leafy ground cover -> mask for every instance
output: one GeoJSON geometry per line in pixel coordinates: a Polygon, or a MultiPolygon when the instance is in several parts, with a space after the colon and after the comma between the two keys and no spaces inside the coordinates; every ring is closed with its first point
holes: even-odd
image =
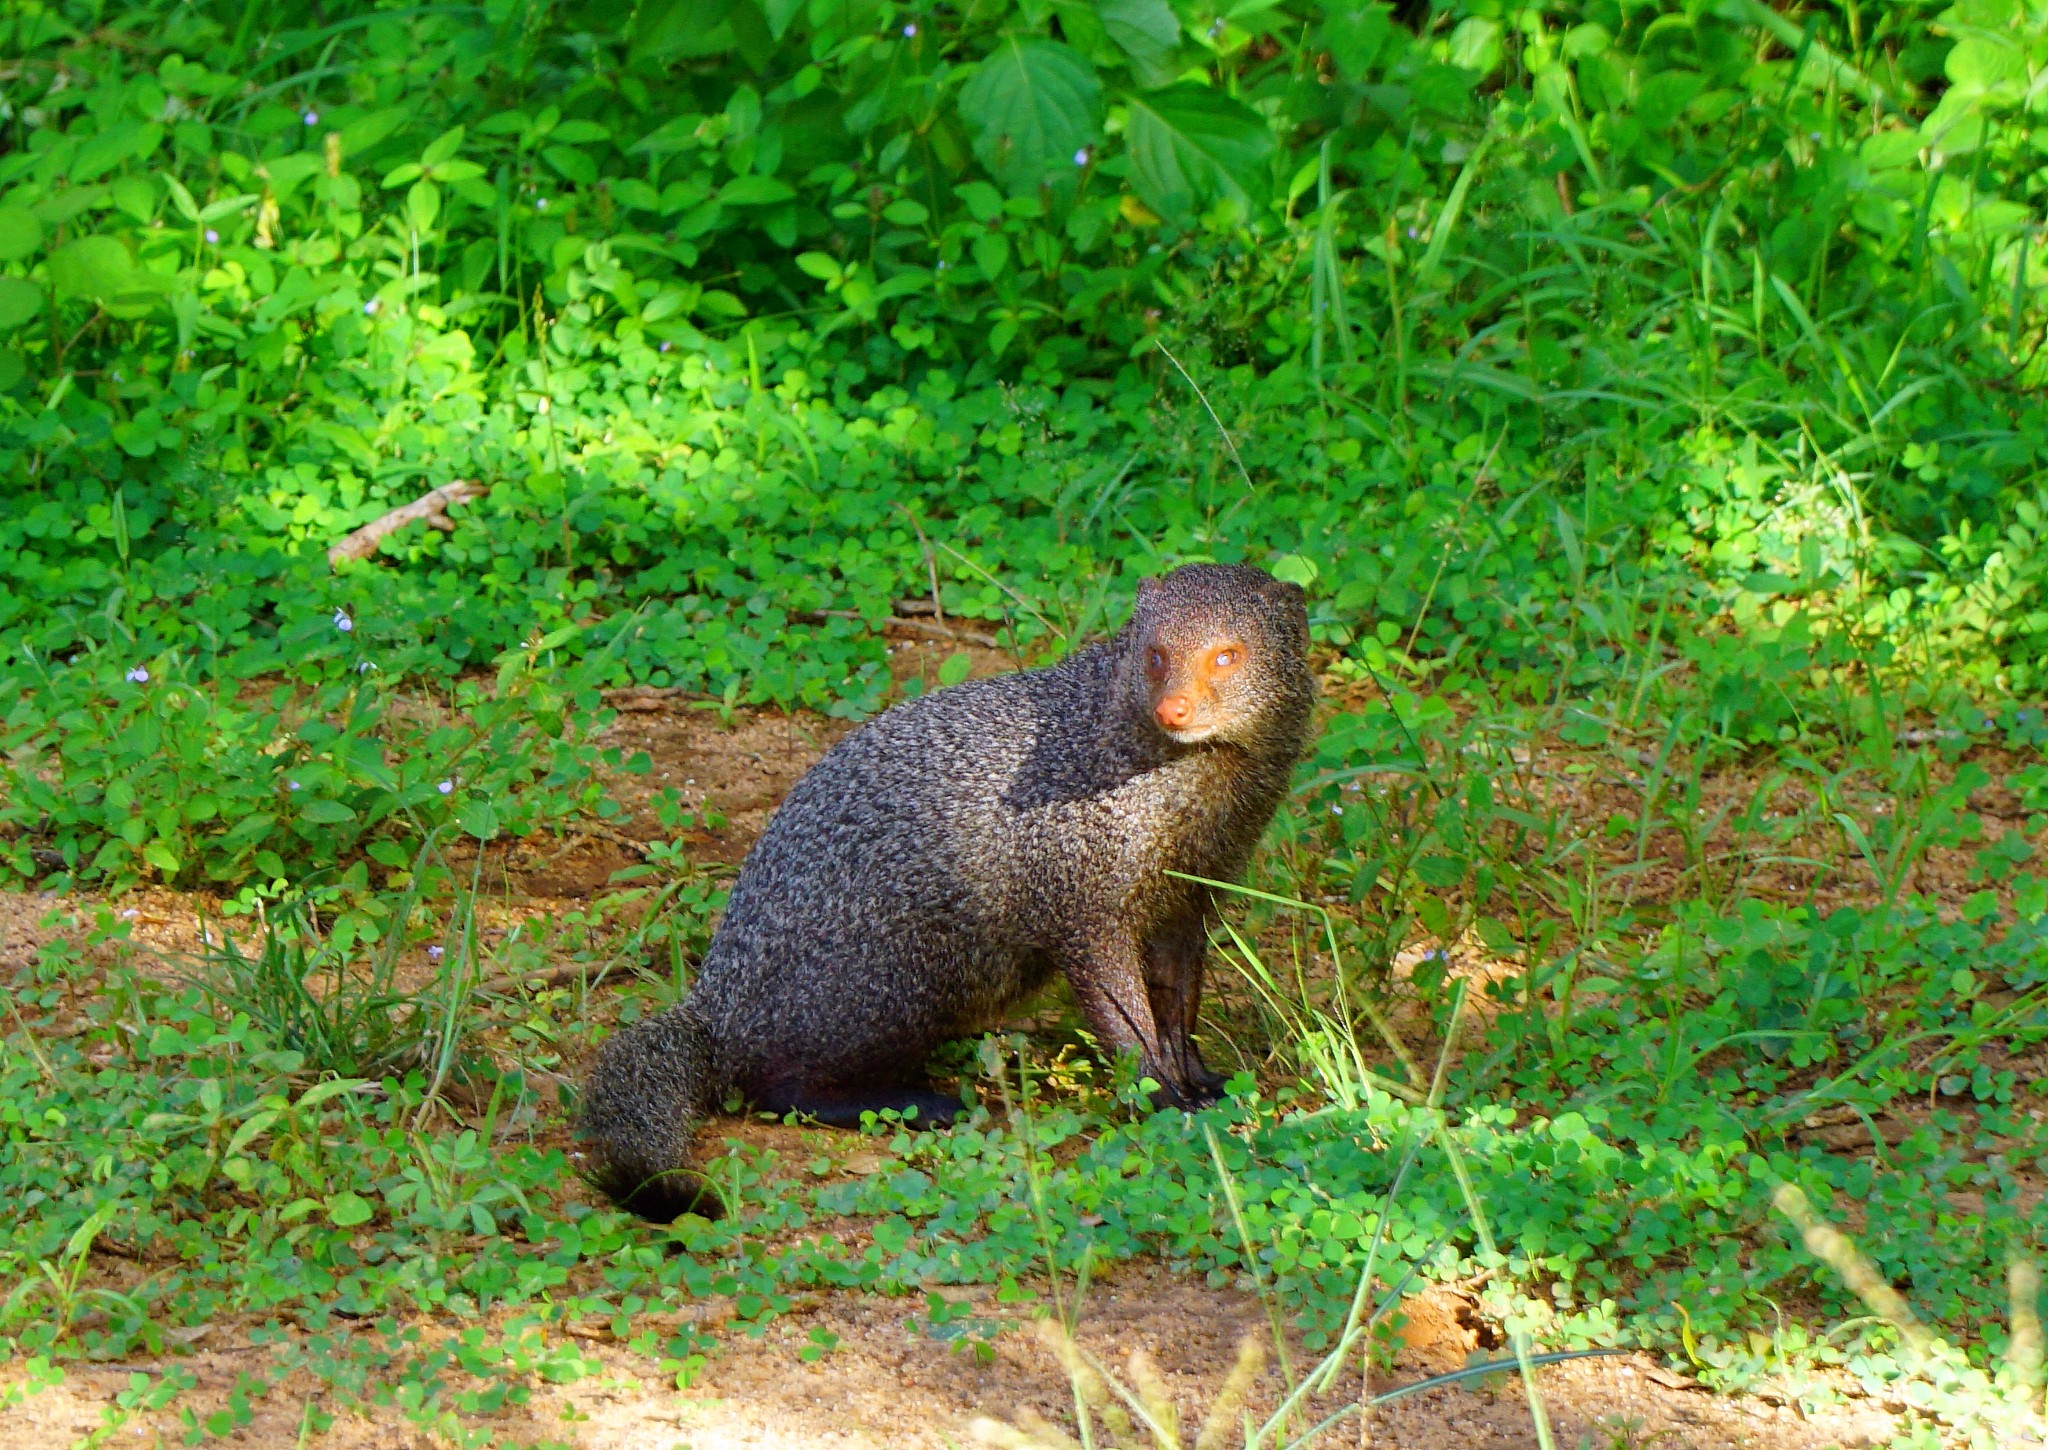
{"type": "MultiPolygon", "coordinates": [[[[1292,1362],[1386,1353],[1404,1286],[1463,1285],[1505,1352],[1624,1346],[1808,1409],[1874,1395],[1918,1442],[2038,1432],[2044,958],[2041,469],[2037,96],[2048,22],[2012,0],[1946,5],[1053,3],[941,9],[878,3],[263,7],[76,2],[0,16],[0,873],[72,902],[7,990],[3,1335],[17,1404],[89,1362],[152,1362],[106,1423],[233,1436],[259,1383],[308,1384],[306,1434],[360,1404],[478,1444],[538,1385],[600,1374],[567,1326],[600,1324],[653,1378],[687,1387],[726,1337],[786,1320],[800,1295],[848,1290],[902,1301],[917,1333],[985,1356],[1000,1321],[938,1291],[971,1284],[1064,1321],[1103,1266],[1142,1258],[1262,1295],[1292,1362]],[[715,917],[736,807],[669,763],[640,706],[749,733],[780,709],[814,742],[907,691],[1046,656],[1114,624],[1140,575],[1195,557],[1258,562],[1309,587],[1327,719],[1230,937],[1211,1054],[1242,1069],[1232,1104],[1200,1119],[1149,1116],[1058,1007],[945,1064],[983,1104],[965,1128],[924,1138],[881,1125],[856,1175],[742,1137],[724,1163],[732,1215],[652,1235],[582,1196],[563,1126],[578,1066],[607,1024],[669,1000],[715,917]],[[175,1361],[214,1322],[253,1334],[252,1389],[198,1413],[175,1361]],[[121,946],[136,889],[184,892],[214,919],[170,961],[121,946]],[[352,563],[326,554],[347,532],[456,479],[479,495],[352,563]],[[500,899],[553,863],[613,855],[568,911],[513,927],[500,899]],[[716,1334],[682,1312],[710,1295],[733,1308],[716,1334]]],[[[1068,1354],[1083,1437],[1142,1443],[1092,1369],[1068,1354]]]]}

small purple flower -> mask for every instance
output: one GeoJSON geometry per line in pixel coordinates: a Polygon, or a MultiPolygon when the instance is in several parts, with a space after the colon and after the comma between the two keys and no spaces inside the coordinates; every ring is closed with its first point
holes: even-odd
{"type": "Polygon", "coordinates": [[[366,316],[374,316],[380,309],[381,304],[378,299],[373,298],[363,303],[363,311],[366,316]]]}
{"type": "Polygon", "coordinates": [[[307,126],[313,126],[317,124],[319,119],[319,115],[317,111],[310,109],[303,114],[303,123],[307,126]]]}
{"type": "Polygon", "coordinates": [[[149,682],[150,674],[146,667],[137,666],[127,672],[125,679],[131,683],[142,684],[149,682]]]}
{"type": "Polygon", "coordinates": [[[345,633],[351,632],[353,628],[353,622],[344,609],[336,609],[333,618],[334,627],[339,631],[345,633]]]}
{"type": "Polygon", "coordinates": [[[301,788],[301,782],[295,779],[287,781],[288,791],[293,792],[298,792],[301,788]]]}
{"type": "Polygon", "coordinates": [[[662,353],[666,353],[670,351],[672,347],[672,342],[665,340],[660,342],[658,350],[662,353]]]}
{"type": "Polygon", "coordinates": [[[204,239],[209,244],[217,244],[219,240],[219,234],[217,230],[212,228],[207,228],[204,233],[204,239]]]}
{"type": "Polygon", "coordinates": [[[451,795],[455,789],[453,779],[444,779],[437,784],[437,790],[441,795],[446,796],[451,795]]]}
{"type": "Polygon", "coordinates": [[[548,203],[548,199],[544,197],[540,197],[535,200],[534,205],[536,210],[543,211],[547,208],[548,203]]]}
{"type": "Polygon", "coordinates": [[[444,947],[437,945],[427,947],[427,955],[430,961],[439,962],[444,957],[444,947]]]}
{"type": "Polygon", "coordinates": [[[907,23],[902,28],[902,34],[905,39],[914,38],[919,32],[915,23],[907,23]]]}
{"type": "Polygon", "coordinates": [[[1412,226],[1406,229],[1406,234],[1409,239],[1416,239],[1419,235],[1417,229],[1412,226]]]}
{"type": "Polygon", "coordinates": [[[366,674],[375,668],[372,662],[366,660],[358,663],[356,669],[358,674],[366,674]]]}
{"type": "Polygon", "coordinates": [[[1078,167],[1084,167],[1088,165],[1090,160],[1090,153],[1087,147],[1082,147],[1075,152],[1073,158],[1074,164],[1078,167]]]}

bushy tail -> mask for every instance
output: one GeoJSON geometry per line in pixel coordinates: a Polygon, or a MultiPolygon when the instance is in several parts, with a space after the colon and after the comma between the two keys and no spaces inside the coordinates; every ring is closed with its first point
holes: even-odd
{"type": "Polygon", "coordinates": [[[694,1129],[713,1105],[715,1096],[710,1033],[688,1001],[615,1034],[603,1046],[585,1089],[578,1129],[596,1158],[586,1175],[590,1182],[620,1207],[653,1222],[666,1223],[689,1211],[715,1218],[721,1205],[705,1179],[685,1166],[694,1129]]]}

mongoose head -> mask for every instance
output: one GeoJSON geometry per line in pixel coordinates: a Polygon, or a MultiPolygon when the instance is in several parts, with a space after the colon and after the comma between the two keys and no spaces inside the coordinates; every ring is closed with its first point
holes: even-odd
{"type": "Polygon", "coordinates": [[[1314,682],[1307,663],[1308,627],[1303,590],[1252,567],[1191,564],[1160,578],[1142,580],[1128,634],[1142,672],[1151,721],[1178,745],[1217,741],[1248,745],[1293,743],[1305,726],[1314,682]]]}

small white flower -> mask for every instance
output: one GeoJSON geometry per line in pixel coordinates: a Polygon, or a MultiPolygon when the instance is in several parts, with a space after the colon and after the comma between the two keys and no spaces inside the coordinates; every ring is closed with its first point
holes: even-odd
{"type": "Polygon", "coordinates": [[[535,209],[544,211],[547,207],[549,201],[544,196],[536,199],[534,203],[535,209]]]}
{"type": "Polygon", "coordinates": [[[128,682],[140,684],[149,682],[150,674],[146,667],[138,666],[127,672],[126,678],[128,682]]]}
{"type": "Polygon", "coordinates": [[[366,674],[375,668],[374,664],[369,661],[360,661],[357,666],[356,669],[359,674],[366,674]]]}
{"type": "Polygon", "coordinates": [[[666,353],[671,350],[672,342],[665,340],[659,344],[659,352],[666,353]]]}
{"type": "Polygon", "coordinates": [[[373,316],[380,310],[380,300],[372,298],[363,304],[364,315],[373,316]]]}
{"type": "Polygon", "coordinates": [[[437,962],[443,958],[444,954],[444,947],[437,945],[427,947],[427,954],[430,960],[437,962]]]}
{"type": "Polygon", "coordinates": [[[437,784],[437,791],[444,796],[451,795],[455,789],[453,779],[444,779],[437,784]]]}
{"type": "Polygon", "coordinates": [[[217,230],[212,228],[207,228],[204,233],[204,238],[207,243],[212,244],[218,243],[219,239],[219,234],[217,230]]]}
{"type": "Polygon", "coordinates": [[[915,37],[918,32],[917,27],[915,23],[907,23],[902,28],[902,34],[906,39],[915,37]]]}
{"type": "Polygon", "coordinates": [[[339,632],[346,633],[351,632],[353,628],[353,622],[345,610],[337,608],[333,616],[333,625],[339,632]]]}
{"type": "Polygon", "coordinates": [[[298,792],[301,788],[301,782],[294,779],[287,782],[289,792],[298,792]]]}
{"type": "Polygon", "coordinates": [[[1089,165],[1090,155],[1088,148],[1082,147],[1075,152],[1073,158],[1074,164],[1080,168],[1089,165]]]}
{"type": "Polygon", "coordinates": [[[319,115],[317,111],[309,109],[303,114],[303,123],[307,126],[313,126],[317,124],[319,119],[319,115]]]}

